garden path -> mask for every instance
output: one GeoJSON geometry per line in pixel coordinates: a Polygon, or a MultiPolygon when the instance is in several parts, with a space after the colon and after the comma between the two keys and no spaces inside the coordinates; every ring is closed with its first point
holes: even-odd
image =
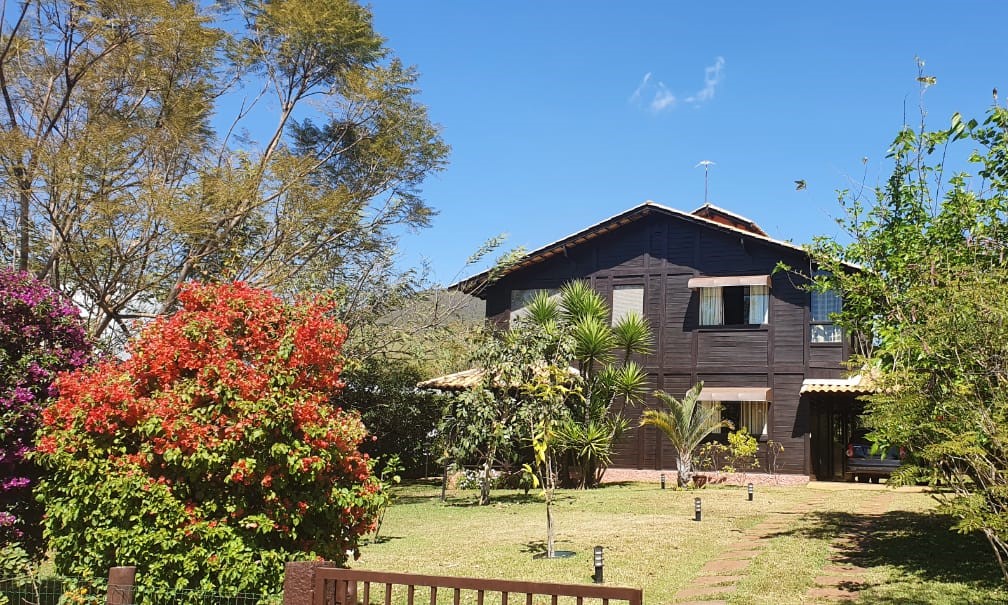
{"type": "MultiPolygon", "coordinates": [[[[799,516],[820,511],[825,502],[825,493],[810,492],[809,498],[789,511],[778,511],[770,514],[761,522],[744,533],[741,539],[730,545],[716,558],[708,562],[689,586],[678,591],[674,597],[679,605],[724,605],[746,573],[751,562],[763,552],[773,537],[791,528],[799,516]]],[[[861,547],[870,530],[872,518],[885,513],[892,501],[892,493],[878,493],[860,504],[851,523],[840,528],[840,533],[831,543],[830,565],[823,568],[815,579],[816,586],[808,590],[806,597],[811,600],[841,601],[856,599],[865,569],[849,563],[852,554],[861,547]]]]}

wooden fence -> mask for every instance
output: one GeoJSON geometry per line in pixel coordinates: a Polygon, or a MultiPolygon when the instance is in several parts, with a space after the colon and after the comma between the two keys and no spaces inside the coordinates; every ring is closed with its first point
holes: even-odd
{"type": "Polygon", "coordinates": [[[313,568],[310,596],[304,591],[295,599],[289,600],[286,583],[284,605],[359,605],[403,603],[407,605],[449,603],[457,605],[464,602],[479,605],[501,604],[508,605],[513,595],[515,605],[548,602],[552,605],[557,605],[561,596],[578,605],[582,605],[588,600],[606,605],[612,602],[625,602],[629,605],[642,605],[643,595],[640,589],[589,584],[581,585],[423,575],[348,569],[321,566],[313,568]]]}
{"type": "MultiPolygon", "coordinates": [[[[296,562],[286,564],[282,599],[284,605],[361,605],[402,603],[413,605],[423,602],[430,605],[472,603],[479,605],[533,605],[547,602],[551,605],[558,605],[561,598],[577,605],[593,602],[608,605],[612,602],[642,605],[643,593],[640,589],[592,584],[581,585],[423,575],[336,568],[325,562],[296,562]]],[[[110,568],[106,605],[134,605],[135,566],[110,568]]]]}

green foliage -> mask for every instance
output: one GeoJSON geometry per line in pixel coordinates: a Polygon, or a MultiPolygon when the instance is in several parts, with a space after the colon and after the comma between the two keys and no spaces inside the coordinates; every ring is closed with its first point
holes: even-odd
{"type": "Polygon", "coordinates": [[[420,477],[439,456],[434,450],[435,435],[444,404],[440,397],[431,392],[416,389],[416,385],[423,377],[420,370],[407,362],[384,359],[370,359],[343,373],[345,385],[334,401],[345,409],[358,411],[365,426],[373,437],[362,444],[361,449],[377,460],[381,467],[393,456],[397,457],[405,474],[420,477]]]}
{"type": "Polygon", "coordinates": [[[860,336],[861,355],[853,362],[867,369],[877,389],[866,405],[873,441],[904,446],[909,460],[893,478],[899,482],[929,476],[953,488],[940,496],[962,531],[980,531],[987,537],[1008,580],[1005,564],[1008,551],[1008,451],[1008,348],[1008,219],[1008,109],[993,106],[982,123],[953,115],[949,128],[933,131],[903,127],[891,146],[892,174],[868,205],[857,196],[842,191],[843,225],[852,239],[846,246],[827,239],[818,239],[812,251],[819,265],[830,272],[819,275],[812,287],[837,289],[843,296],[844,308],[836,320],[848,330],[860,336]],[[971,168],[973,172],[952,172],[956,168],[971,168]],[[857,264],[863,270],[855,271],[847,263],[857,264]]]}
{"type": "Polygon", "coordinates": [[[655,395],[666,405],[667,411],[649,409],[644,411],[641,418],[641,426],[652,426],[663,432],[676,452],[677,462],[677,487],[686,487],[692,481],[693,467],[693,452],[713,428],[727,427],[734,428],[729,420],[716,421],[720,416],[720,410],[699,405],[699,398],[703,385],[702,380],[689,389],[681,400],[661,390],[655,391],[655,395]]]}
{"type": "Polygon", "coordinates": [[[491,474],[492,468],[505,466],[515,462],[521,449],[529,446],[532,436],[531,427],[537,423],[537,404],[526,388],[540,380],[542,374],[551,375],[553,367],[562,367],[568,380],[577,379],[568,373],[566,361],[571,355],[568,343],[561,338],[555,324],[541,326],[528,324],[495,334],[488,334],[478,346],[473,362],[483,372],[480,384],[448,399],[439,431],[447,459],[462,463],[475,460],[482,469],[481,504],[490,503],[491,474]]]}
{"type": "Polygon", "coordinates": [[[745,426],[738,430],[729,432],[727,445],[717,442],[709,442],[702,445],[697,452],[695,463],[699,466],[722,472],[731,473],[750,470],[758,468],[759,464],[757,456],[758,448],[758,440],[750,434],[745,426]]]}

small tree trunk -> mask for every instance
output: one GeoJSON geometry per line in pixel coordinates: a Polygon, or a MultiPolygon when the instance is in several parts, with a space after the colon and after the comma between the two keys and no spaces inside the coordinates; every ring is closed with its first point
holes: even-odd
{"type": "Polygon", "coordinates": [[[677,483],[679,488],[686,487],[692,479],[692,470],[691,455],[687,454],[679,453],[677,460],[677,483]]]}
{"type": "Polygon", "coordinates": [[[490,505],[490,470],[491,468],[489,459],[484,461],[483,471],[480,484],[480,505],[490,505]]]}
{"type": "Polygon", "coordinates": [[[545,465],[545,472],[544,481],[546,505],[547,525],[547,558],[553,558],[555,554],[554,541],[554,532],[551,507],[555,485],[552,461],[552,456],[547,453],[545,465]]]}

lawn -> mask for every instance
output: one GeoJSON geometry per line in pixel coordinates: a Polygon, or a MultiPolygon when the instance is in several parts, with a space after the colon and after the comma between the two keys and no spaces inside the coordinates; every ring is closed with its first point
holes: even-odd
{"type": "MultiPolygon", "coordinates": [[[[605,547],[605,583],[643,588],[646,603],[673,603],[677,592],[690,586],[705,564],[745,537],[744,533],[772,515],[787,520],[783,529],[775,530],[727,599],[729,603],[811,603],[806,594],[829,557],[831,540],[857,519],[858,504],[880,493],[859,485],[843,489],[758,487],[753,503],[747,500],[744,488],[715,486],[695,491],[659,490],[658,486],[639,483],[612,484],[593,491],[560,491],[555,506],[557,548],[576,552],[573,558],[548,560],[532,559],[545,548],[545,506],[539,497],[506,490],[495,491],[491,506],[476,506],[476,492],[449,491],[447,502],[439,502],[440,486],[434,483],[419,483],[398,488],[397,501],[388,512],[378,540],[363,547],[355,568],[417,573],[589,584],[593,571],[590,555],[595,544],[605,547]],[[693,506],[696,495],[703,499],[703,521],[695,523],[693,506]],[[810,512],[797,511],[812,498],[823,503],[810,512]]],[[[985,540],[976,536],[962,536],[948,531],[948,520],[934,513],[932,497],[922,493],[895,491],[887,511],[873,521],[868,537],[849,556],[852,563],[868,568],[860,603],[1008,603],[1008,596],[985,540]]]]}

